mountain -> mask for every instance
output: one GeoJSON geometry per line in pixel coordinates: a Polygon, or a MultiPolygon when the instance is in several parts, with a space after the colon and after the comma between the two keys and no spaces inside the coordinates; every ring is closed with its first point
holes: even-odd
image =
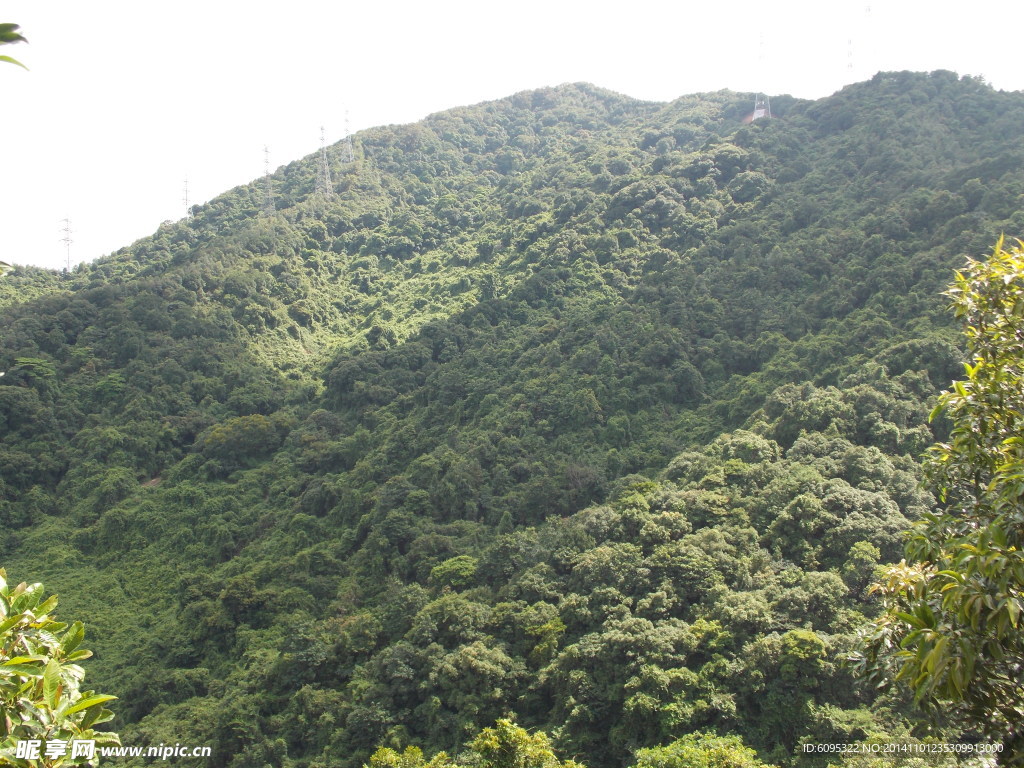
{"type": "Polygon", "coordinates": [[[0,555],[13,579],[39,580],[61,595],[62,612],[88,622],[91,685],[114,695],[123,742],[210,744],[210,766],[360,766],[378,744],[452,750],[503,715],[550,734],[559,753],[595,768],[628,764],[634,752],[703,728],[734,734],[775,764],[828,762],[799,752],[801,743],[921,738],[910,701],[861,688],[839,661],[875,605],[866,593],[875,565],[900,559],[901,532],[934,503],[920,488],[917,457],[947,427],[926,422],[936,394],[962,371],[957,336],[940,295],[965,255],[982,255],[1001,233],[1024,232],[1024,98],[948,72],[882,74],[816,102],[773,96],[773,119],[744,124],[752,98],[728,91],[651,104],[578,83],[436,114],[415,125],[374,128],[328,151],[333,190],[318,193],[319,157],[294,162],[273,174],[270,214],[262,180],[234,189],[131,246],[65,275],[18,269],[4,279],[0,341],[0,555]]]}

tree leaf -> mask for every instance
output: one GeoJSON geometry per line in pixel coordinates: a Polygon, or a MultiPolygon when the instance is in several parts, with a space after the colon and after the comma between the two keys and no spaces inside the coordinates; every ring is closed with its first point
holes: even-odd
{"type": "Polygon", "coordinates": [[[44,698],[51,710],[57,709],[61,677],[61,667],[59,662],[55,659],[51,659],[47,662],[43,677],[43,688],[44,698]]]}
{"type": "Polygon", "coordinates": [[[91,696],[81,700],[71,707],[66,710],[65,714],[70,715],[118,698],[115,696],[102,694],[91,696]]]}
{"type": "Polygon", "coordinates": [[[13,58],[5,55],[0,55],[0,61],[14,64],[27,70],[29,69],[25,65],[13,58]]]}
{"type": "Polygon", "coordinates": [[[37,619],[49,613],[57,606],[58,600],[58,595],[52,595],[33,610],[37,618],[37,619]]]}
{"type": "Polygon", "coordinates": [[[48,657],[44,655],[27,655],[23,656],[13,657],[4,662],[0,666],[9,666],[27,664],[46,661],[48,657]]]}
{"type": "Polygon", "coordinates": [[[79,621],[75,621],[67,632],[61,642],[61,649],[64,654],[67,655],[74,651],[80,644],[84,637],[84,625],[79,621]]]}
{"type": "Polygon", "coordinates": [[[19,613],[0,623],[0,634],[6,632],[20,622],[25,619],[25,614],[21,614],[19,613]]]}

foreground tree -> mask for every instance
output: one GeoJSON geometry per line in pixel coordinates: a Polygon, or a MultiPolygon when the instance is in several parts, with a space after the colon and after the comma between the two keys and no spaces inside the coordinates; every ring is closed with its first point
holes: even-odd
{"type": "MultiPolygon", "coordinates": [[[[477,735],[469,746],[470,753],[466,756],[467,764],[476,768],[584,768],[573,761],[562,761],[554,754],[547,736],[541,732],[531,733],[507,719],[499,719],[494,727],[486,728],[477,735]]],[[[379,748],[371,758],[369,768],[457,768],[461,763],[453,762],[444,751],[437,754],[429,761],[425,760],[421,751],[415,747],[408,747],[401,753],[389,748],[379,748]]]]}
{"type": "Polygon", "coordinates": [[[85,754],[73,756],[73,741],[93,742],[97,745],[120,745],[115,733],[97,731],[94,727],[114,717],[103,705],[116,697],[81,689],[84,672],[77,662],[92,656],[91,651],[79,648],[84,636],[84,626],[77,621],[70,625],[56,621],[52,615],[57,603],[56,595],[44,598],[42,585],[21,583],[16,586],[7,585],[5,569],[0,569],[0,764],[29,768],[48,768],[67,765],[98,765],[99,757],[85,754]],[[53,748],[55,743],[64,747],[53,748]]]}
{"type": "Polygon", "coordinates": [[[713,733],[698,732],[687,735],[665,746],[638,750],[633,768],[774,768],[758,760],[756,751],[744,745],[738,736],[719,736],[713,733]]]}
{"type": "Polygon", "coordinates": [[[954,425],[948,442],[935,445],[926,460],[927,477],[943,506],[916,526],[906,548],[907,560],[893,567],[875,589],[882,597],[886,610],[873,626],[858,661],[866,675],[883,686],[890,678],[906,683],[925,710],[945,709],[976,734],[1002,743],[1006,762],[1024,763],[1024,641],[1019,624],[1024,603],[1024,243],[1006,251],[1000,239],[989,261],[970,261],[949,290],[956,316],[964,322],[972,361],[965,365],[967,378],[942,395],[933,416],[944,411],[954,425]]]}

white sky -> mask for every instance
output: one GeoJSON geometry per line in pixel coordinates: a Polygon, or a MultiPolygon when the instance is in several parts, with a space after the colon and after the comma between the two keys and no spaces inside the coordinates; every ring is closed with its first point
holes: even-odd
{"type": "Polygon", "coordinates": [[[410,2],[406,0],[357,3],[321,0],[178,0],[171,2],[130,0],[0,0],[0,22],[17,22],[30,43],[3,47],[31,71],[0,63],[0,260],[58,268],[65,264],[61,218],[71,218],[73,262],[94,259],[153,232],[163,220],[182,217],[185,177],[191,203],[200,203],[263,174],[263,145],[268,145],[273,169],[318,149],[321,124],[330,144],[344,137],[346,109],[354,131],[374,125],[415,121],[436,111],[568,81],[586,81],[638,98],[666,101],[682,95],[725,88],[818,98],[881,70],[948,70],[984,77],[998,89],[1024,90],[1024,70],[1011,42],[1024,21],[1024,3],[981,0],[966,5],[940,0],[831,0],[616,2],[551,0],[410,2]]]}

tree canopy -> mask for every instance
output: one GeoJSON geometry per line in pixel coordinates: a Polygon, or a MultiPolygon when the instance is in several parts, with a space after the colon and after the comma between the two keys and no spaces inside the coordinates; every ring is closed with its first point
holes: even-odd
{"type": "Polygon", "coordinates": [[[1012,762],[1024,762],[1024,643],[1020,627],[1024,603],[1024,248],[1021,243],[1005,249],[1001,240],[988,260],[968,262],[948,292],[956,316],[963,323],[971,360],[964,365],[967,377],[942,394],[933,416],[943,413],[953,422],[949,438],[931,448],[924,467],[942,505],[938,511],[923,516],[906,547],[907,561],[891,568],[875,589],[882,595],[886,608],[867,640],[867,654],[862,661],[873,680],[884,683],[890,676],[909,685],[917,701],[931,709],[950,708],[967,727],[1002,744],[1012,762]]]}

